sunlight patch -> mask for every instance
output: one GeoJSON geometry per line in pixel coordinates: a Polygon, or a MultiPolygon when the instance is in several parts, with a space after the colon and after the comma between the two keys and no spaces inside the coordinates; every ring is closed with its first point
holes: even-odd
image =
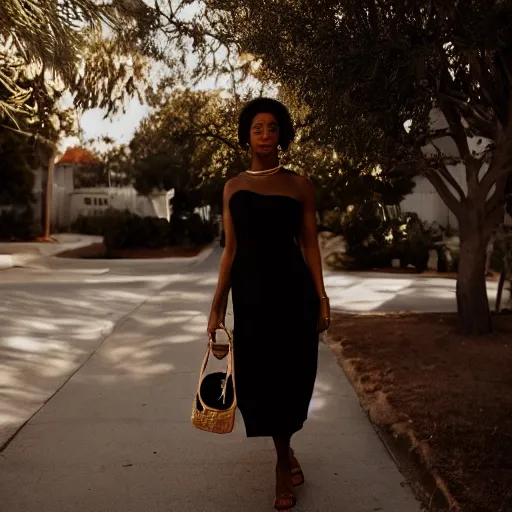
{"type": "Polygon", "coordinates": [[[34,339],[20,336],[14,336],[5,338],[4,346],[17,350],[27,352],[34,352],[39,353],[44,351],[45,345],[43,341],[38,341],[34,339]]]}
{"type": "Polygon", "coordinates": [[[309,413],[314,413],[321,410],[325,408],[326,403],[326,399],[324,398],[317,397],[313,396],[310,403],[309,409],[309,413]]]}

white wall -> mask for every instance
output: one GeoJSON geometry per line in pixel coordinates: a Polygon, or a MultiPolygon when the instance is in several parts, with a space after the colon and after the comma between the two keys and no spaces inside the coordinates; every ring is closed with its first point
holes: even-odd
{"type": "Polygon", "coordinates": [[[151,216],[169,219],[171,214],[169,202],[174,192],[172,191],[155,192],[148,197],[144,196],[140,196],[134,188],[130,187],[104,187],[76,189],[71,196],[70,201],[70,224],[80,215],[95,215],[100,214],[109,208],[113,208],[119,210],[127,210],[141,216],[151,216]]]}
{"type": "MultiPolygon", "coordinates": [[[[130,211],[141,216],[152,216],[170,219],[171,211],[169,203],[175,191],[155,191],[147,197],[138,195],[137,191],[131,186],[125,187],[97,187],[74,189],[74,164],[61,164],[55,166],[53,179],[51,224],[53,230],[68,228],[76,219],[80,215],[91,215],[100,214],[108,208],[130,211]]],[[[44,188],[47,172],[46,168],[34,171],[35,181],[33,190],[36,200],[34,207],[34,220],[40,223],[43,208],[44,188]]]]}
{"type": "Polygon", "coordinates": [[[412,193],[405,197],[400,205],[402,212],[412,212],[417,213],[421,220],[430,223],[436,223],[444,227],[450,227],[456,229],[458,225],[457,219],[445,204],[433,186],[427,179],[422,176],[418,176],[414,178],[415,186],[412,193]]]}

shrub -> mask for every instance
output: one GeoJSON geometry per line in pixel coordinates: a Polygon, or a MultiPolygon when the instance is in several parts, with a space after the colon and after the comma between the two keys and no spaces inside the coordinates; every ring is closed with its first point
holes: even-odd
{"type": "Polygon", "coordinates": [[[24,208],[18,210],[15,208],[10,210],[6,210],[0,213],[0,240],[13,241],[21,240],[22,241],[31,240],[43,234],[42,227],[34,222],[33,217],[33,212],[32,208],[24,208]]]}
{"type": "Polygon", "coordinates": [[[77,233],[95,236],[103,236],[104,232],[104,228],[105,218],[107,214],[107,213],[101,215],[97,215],[89,216],[79,215],[71,225],[71,231],[77,233]]]}
{"type": "Polygon", "coordinates": [[[153,217],[142,217],[127,211],[108,210],[105,214],[90,218],[86,221],[77,219],[79,227],[83,226],[91,232],[103,235],[105,246],[109,249],[146,248],[160,248],[171,245],[190,245],[194,246],[206,244],[214,240],[215,227],[213,223],[203,221],[199,215],[194,214],[187,217],[173,216],[170,223],[165,219],[153,217]]]}
{"type": "Polygon", "coordinates": [[[143,225],[143,218],[127,211],[105,216],[104,215],[103,233],[105,246],[109,249],[119,249],[141,247],[146,246],[143,225]]]}
{"type": "Polygon", "coordinates": [[[140,224],[139,230],[141,229],[140,237],[145,241],[145,245],[150,248],[158,248],[168,246],[170,243],[170,224],[165,218],[145,217],[140,224]]]}
{"type": "Polygon", "coordinates": [[[198,214],[194,213],[187,216],[177,215],[172,216],[170,226],[170,240],[173,245],[188,245],[195,246],[204,245],[213,241],[215,237],[216,228],[214,222],[204,221],[198,214]]]}
{"type": "Polygon", "coordinates": [[[204,245],[212,242],[214,238],[215,227],[213,222],[204,221],[198,214],[194,214],[187,219],[187,242],[194,246],[204,245]]]}
{"type": "Polygon", "coordinates": [[[180,246],[185,245],[187,240],[187,219],[180,215],[173,215],[170,221],[169,236],[171,245],[180,246]]]}
{"type": "MultiPolygon", "coordinates": [[[[397,218],[385,219],[380,204],[372,202],[357,206],[343,214],[341,220],[341,228],[347,244],[346,261],[351,263],[349,268],[362,269],[367,269],[389,267],[393,259],[400,259],[402,269],[412,264],[419,273],[426,270],[429,257],[429,250],[435,246],[435,241],[442,238],[442,231],[437,225],[429,226],[420,220],[415,213],[406,213],[397,218]]],[[[331,223],[335,225],[335,220],[331,217],[331,223]]]]}
{"type": "MultiPolygon", "coordinates": [[[[346,242],[346,256],[345,260],[351,269],[364,269],[379,268],[389,266],[393,257],[391,242],[393,238],[393,221],[385,221],[379,204],[374,202],[369,202],[353,207],[342,214],[340,221],[340,228],[346,242]]],[[[335,220],[330,218],[331,225],[336,224],[335,220]]]]}

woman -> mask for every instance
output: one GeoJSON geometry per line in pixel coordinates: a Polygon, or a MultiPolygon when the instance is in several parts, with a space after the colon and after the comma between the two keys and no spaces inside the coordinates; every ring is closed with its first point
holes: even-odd
{"type": "Polygon", "coordinates": [[[250,149],[252,157],[251,168],[227,182],[224,189],[224,212],[225,248],[221,259],[218,283],[211,310],[208,327],[209,337],[214,339],[216,330],[224,323],[228,297],[231,288],[234,317],[234,354],[238,406],[243,417],[248,437],[269,436],[273,438],[277,454],[275,509],[281,510],[291,509],[297,503],[292,488],[304,482],[304,475],[290,445],[291,436],[301,429],[306,419],[316,377],[318,349],[318,333],[327,329],[330,322],[330,309],[324,286],[320,253],[317,238],[314,191],[309,180],[279,165],[279,150],[285,151],[294,138],[294,130],[288,110],[276,100],[261,98],[249,103],[240,114],[238,134],[240,145],[250,149]]]}

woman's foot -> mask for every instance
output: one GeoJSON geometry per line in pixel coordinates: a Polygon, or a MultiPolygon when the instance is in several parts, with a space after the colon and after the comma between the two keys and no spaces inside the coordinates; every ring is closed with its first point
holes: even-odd
{"type": "Polygon", "coordinates": [[[292,486],[297,487],[305,483],[305,479],[304,474],[299,462],[295,456],[293,449],[290,446],[289,453],[290,465],[290,469],[292,477],[292,486]]]}
{"type": "Polygon", "coordinates": [[[288,510],[292,509],[296,505],[296,500],[293,491],[292,477],[289,464],[285,466],[278,464],[276,468],[276,497],[274,505],[274,508],[279,511],[288,510]]]}

